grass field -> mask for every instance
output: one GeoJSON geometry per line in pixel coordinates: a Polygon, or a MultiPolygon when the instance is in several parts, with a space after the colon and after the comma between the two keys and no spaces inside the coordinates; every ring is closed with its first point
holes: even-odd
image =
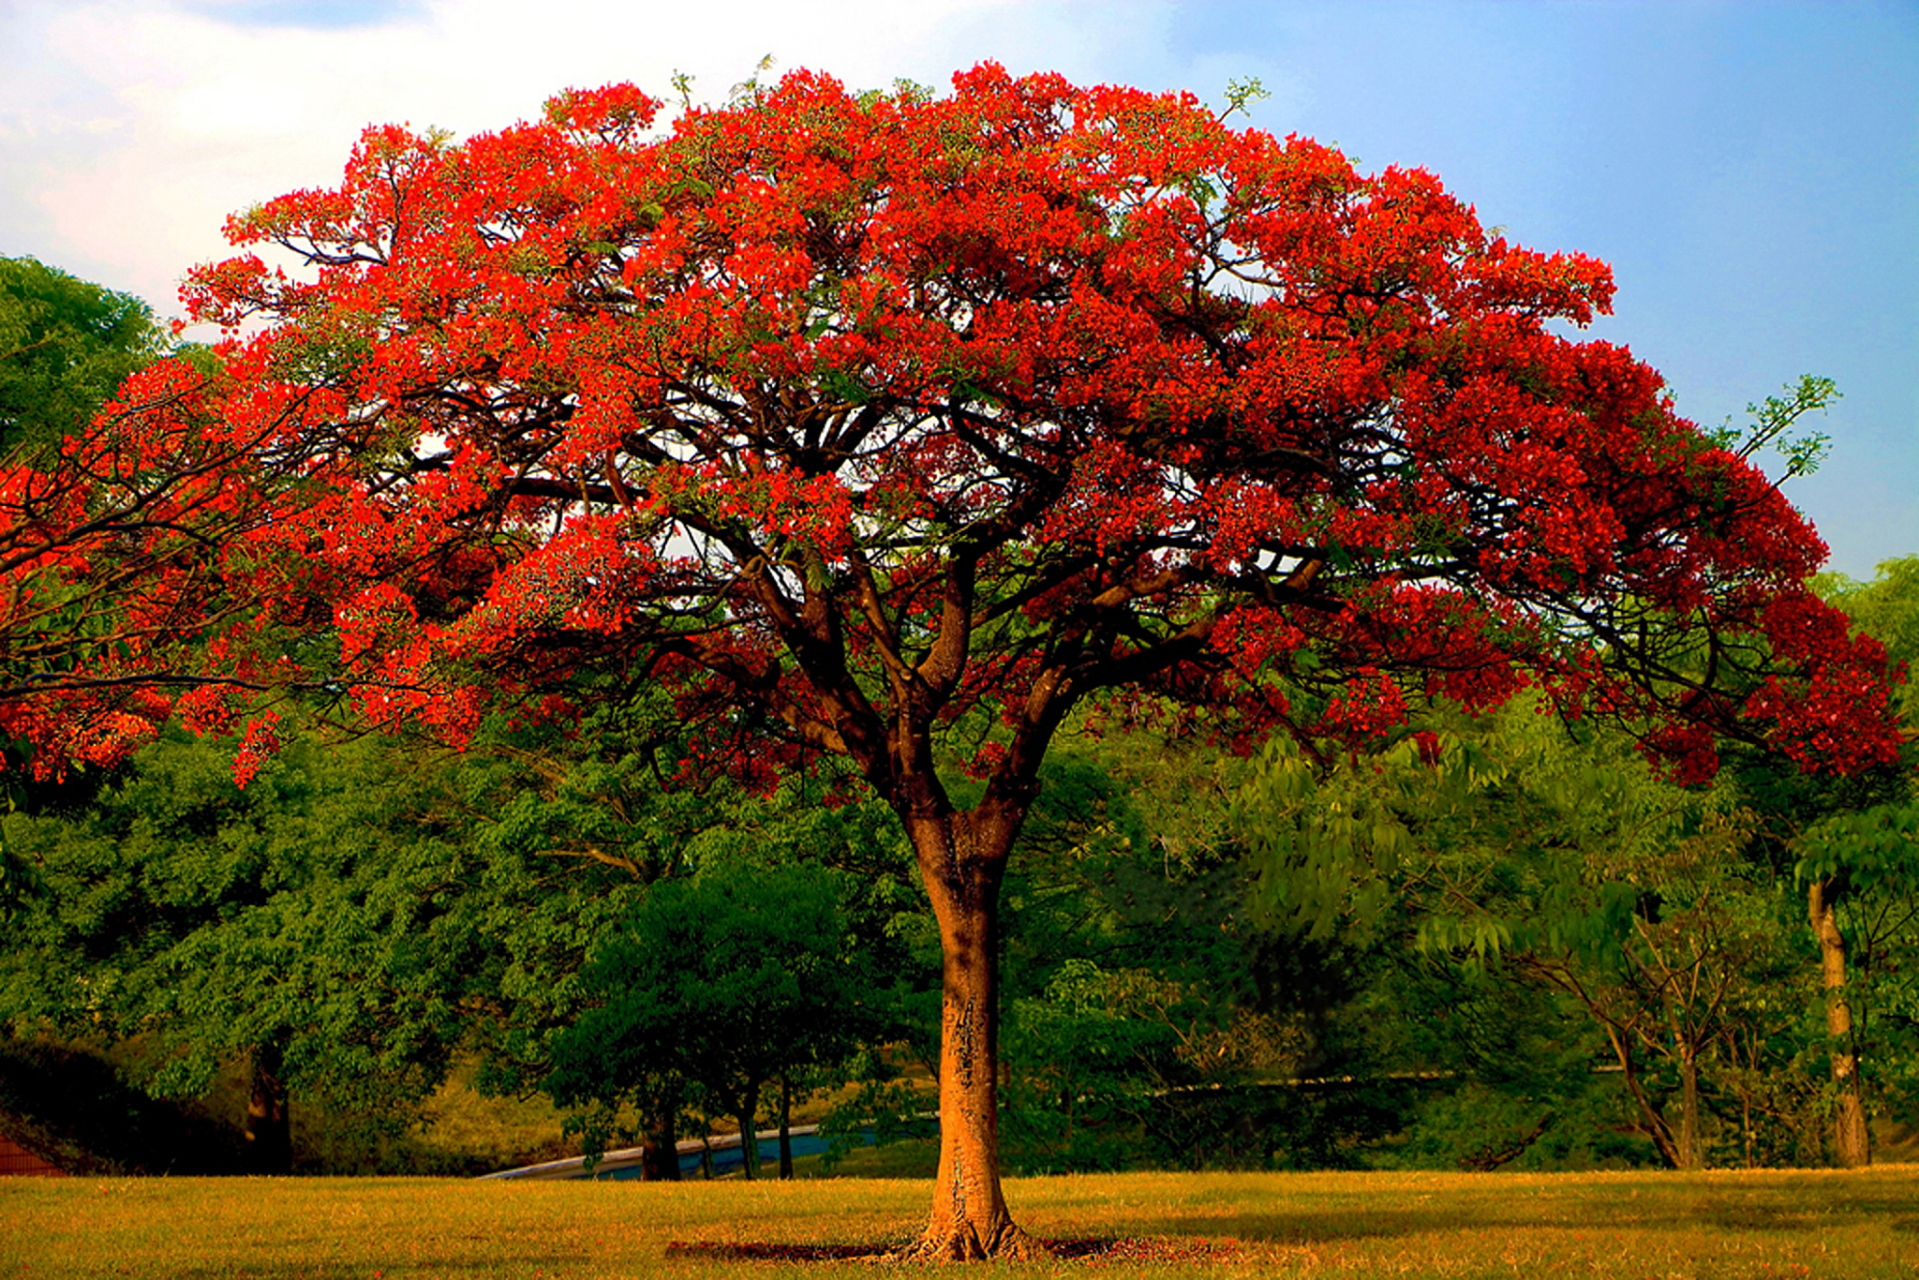
{"type": "MultiPolygon", "coordinates": [[[[1124,1174],[1011,1181],[1008,1198],[1027,1229],[1050,1239],[1163,1237],[1189,1244],[1235,1241],[1206,1263],[1045,1262],[989,1268],[1022,1275],[1550,1276],[1756,1280],[1919,1277],[1919,1165],[1855,1171],[1673,1174],[1124,1174]]],[[[133,1276],[312,1278],[513,1277],[872,1275],[872,1265],[858,1262],[769,1263],[727,1256],[736,1244],[875,1245],[903,1239],[926,1206],[928,1183],[898,1179],[742,1183],[515,1183],[412,1179],[256,1180],[0,1180],[0,1277],[133,1276]]]]}

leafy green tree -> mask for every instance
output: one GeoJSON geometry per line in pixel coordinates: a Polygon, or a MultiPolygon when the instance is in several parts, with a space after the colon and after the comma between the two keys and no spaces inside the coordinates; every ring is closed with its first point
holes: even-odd
{"type": "Polygon", "coordinates": [[[1005,882],[1006,1079],[1001,1117],[1010,1162],[1024,1170],[1108,1169],[1144,1164],[1192,1168],[1298,1166],[1343,1162],[1358,1136],[1379,1128],[1381,1090],[1299,1086],[1298,1077],[1366,1073],[1367,1037],[1336,1025],[1331,1012],[1350,995],[1342,950],[1275,935],[1249,912],[1246,862],[1228,823],[1231,798],[1246,762],[1198,742],[1146,733],[1091,732],[1092,717],[1044,769],[1042,790],[1005,882]]]}
{"type": "MultiPolygon", "coordinates": [[[[207,349],[173,343],[143,302],[26,258],[0,258],[0,742],[12,762],[45,779],[77,766],[111,767],[149,741],[174,711],[217,734],[234,716],[226,698],[241,688],[261,689],[268,671],[286,668],[285,644],[260,664],[209,658],[230,653],[236,637],[258,638],[262,604],[283,598],[281,585],[243,587],[255,561],[237,549],[246,536],[285,518],[261,510],[266,494],[298,480],[297,470],[258,459],[241,475],[230,470],[246,448],[206,415],[207,397],[221,378],[207,349]]],[[[0,914],[17,895],[20,867],[0,853],[0,914]]],[[[251,745],[263,746],[270,733],[250,736],[251,745]]]]}
{"type": "Polygon", "coordinates": [[[722,862],[693,877],[657,884],[614,936],[603,941],[583,977],[587,990],[600,1001],[554,1043],[549,1089],[562,1105],[599,1104],[602,1115],[638,1092],[656,1107],[680,1085],[693,1085],[740,1126],[747,1178],[758,1177],[757,1121],[765,1089],[805,1067],[829,1064],[850,1054],[863,1027],[858,999],[867,982],[850,953],[836,876],[815,866],[768,867],[722,862]]]}
{"type": "MultiPolygon", "coordinates": [[[[0,649],[8,659],[24,648],[33,655],[24,665],[33,667],[62,642],[48,635],[80,632],[79,645],[104,639],[105,628],[93,625],[84,597],[32,580],[37,559],[56,549],[58,537],[49,537],[43,523],[66,484],[21,484],[26,466],[52,467],[66,438],[83,433],[126,376],[163,354],[169,344],[144,301],[83,280],[29,257],[0,257],[0,466],[12,468],[9,495],[0,504],[0,574],[14,577],[0,631],[0,649]],[[36,594],[53,607],[32,607],[25,598],[36,594]]],[[[10,919],[32,879],[31,871],[0,843],[0,924],[10,919]]],[[[22,673],[15,664],[0,659],[0,683],[15,683],[22,673]]]]}
{"type": "MultiPolygon", "coordinates": [[[[849,801],[844,776],[830,763],[788,777],[769,794],[750,794],[725,779],[679,778],[681,727],[653,690],[594,686],[575,691],[585,710],[576,732],[568,721],[497,729],[475,747],[454,779],[485,871],[475,907],[490,946],[480,978],[486,1016],[473,1027],[487,1087],[504,1092],[536,1091],[555,1072],[554,1044],[607,995],[585,978],[595,951],[623,930],[657,887],[724,865],[826,867],[838,875],[848,957],[865,957],[869,984],[864,1005],[886,1026],[878,1040],[907,1039],[912,1011],[925,995],[912,982],[925,968],[903,962],[924,928],[925,911],[903,835],[891,813],[878,803],[849,801]]],[[[646,1178],[675,1178],[678,1113],[689,1096],[677,1076],[665,1072],[633,1080],[624,1097],[636,1107],[646,1178]]],[[[588,1112],[590,1141],[610,1137],[611,1114],[588,1112]]],[[[804,1080],[789,1072],[784,1081],[804,1091],[804,1080]]]]}
{"type": "MultiPolygon", "coordinates": [[[[1764,1006],[1755,996],[1771,982],[1792,986],[1791,965],[1781,963],[1779,894],[1752,883],[1751,868],[1739,857],[1745,841],[1743,815],[1706,811],[1693,832],[1669,834],[1670,846],[1610,869],[1613,876],[1590,901],[1602,905],[1603,917],[1580,922],[1589,930],[1582,946],[1557,948],[1534,942],[1514,958],[1521,971],[1538,976],[1572,995],[1602,1028],[1639,1114],[1638,1126],[1669,1166],[1696,1170],[1707,1164],[1706,1106],[1702,1076],[1745,1031],[1749,1041],[1765,1029],[1739,1018],[1764,1006]],[[1676,1086],[1662,1102],[1647,1062],[1659,1065],[1676,1086]],[[1626,887],[1639,891],[1628,901],[1626,887]]],[[[1747,1116],[1749,1158],[1754,1136],[1747,1116]]]]}
{"type": "Polygon", "coordinates": [[[1730,1073],[1730,1042],[1767,1046],[1766,1070],[1788,1069],[1779,1054],[1780,1008],[1758,997],[1779,983],[1792,988],[1794,960],[1781,950],[1791,921],[1784,883],[1745,857],[1751,822],[1732,788],[1686,789],[1654,778],[1623,737],[1582,729],[1570,735],[1558,721],[1524,707],[1478,721],[1436,713],[1421,730],[1380,755],[1323,769],[1288,742],[1275,742],[1242,799],[1242,822],[1259,855],[1266,898],[1277,915],[1308,936],[1395,929],[1411,954],[1448,961],[1470,976],[1495,971],[1546,984],[1573,1000],[1601,1036],[1586,1061],[1610,1059],[1631,1099],[1634,1125],[1674,1167],[1698,1167],[1707,1159],[1708,1067],[1730,1073]]]}
{"type": "Polygon", "coordinates": [[[165,333],[142,300],[79,279],[29,257],[0,259],[0,457],[18,451],[40,461],[57,452],[62,440],[83,430],[127,375],[167,351],[165,333]]]}
{"type": "Polygon", "coordinates": [[[1807,890],[1809,922],[1819,949],[1826,1035],[1825,1045],[1833,1092],[1833,1145],[1840,1163],[1851,1166],[1871,1162],[1869,1117],[1875,1106],[1874,1094],[1889,1089],[1910,1099],[1919,1081],[1919,801],[1910,799],[1834,815],[1812,826],[1794,843],[1801,856],[1796,871],[1807,890]]]}
{"type": "Polygon", "coordinates": [[[285,1172],[291,1165],[289,1096],[321,1097],[361,1117],[399,1116],[440,1084],[464,1027],[464,1005],[479,946],[465,895],[478,867],[447,828],[416,807],[434,766],[407,763],[383,742],[327,744],[303,736],[244,792],[231,779],[231,746],[170,735],[102,785],[90,804],[65,812],[15,813],[4,820],[8,844],[33,866],[41,884],[0,952],[0,1009],[17,1034],[47,1031],[145,1043],[144,1086],[162,1096],[200,1096],[227,1062],[243,1058],[250,1068],[249,1161],[260,1172],[285,1172]]]}
{"type": "MultiPolygon", "coordinates": [[[[1919,1045],[1913,1036],[1919,1009],[1909,975],[1919,963],[1919,921],[1912,889],[1919,872],[1919,794],[1910,768],[1880,769],[1855,779],[1807,778],[1763,760],[1741,759],[1738,773],[1764,820],[1764,833],[1780,871],[1790,869],[1805,893],[1805,918],[1819,965],[1832,1151],[1840,1164],[1854,1166],[1870,1163],[1874,1079],[1896,1092],[1908,1091],[1919,1072],[1919,1045]]],[[[1821,594],[1851,615],[1855,629],[1877,638],[1893,661],[1909,667],[1919,660],[1919,556],[1885,561],[1872,581],[1863,584],[1835,574],[1817,580],[1821,594]]],[[[1919,687],[1909,680],[1895,691],[1906,730],[1919,723],[1919,687]]],[[[1907,765],[1915,753],[1908,740],[1907,765]]]]}

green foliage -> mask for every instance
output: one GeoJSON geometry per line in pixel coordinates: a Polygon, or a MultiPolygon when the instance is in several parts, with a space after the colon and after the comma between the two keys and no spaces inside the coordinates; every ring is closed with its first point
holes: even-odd
{"type": "Polygon", "coordinates": [[[1919,797],[1836,814],[1809,827],[1793,844],[1800,856],[1795,869],[1800,885],[1823,881],[1844,941],[1847,972],[1842,994],[1850,1011],[1850,1042],[1842,1047],[1857,1057],[1869,1107],[1877,1112],[1887,1102],[1908,1113],[1919,1100],[1919,797]]]}
{"type": "Polygon", "coordinates": [[[233,784],[229,745],[168,735],[101,788],[91,805],[76,813],[15,813],[4,820],[10,845],[33,864],[44,886],[0,957],[0,1011],[19,1035],[50,1029],[116,1040],[139,1036],[148,1044],[142,1083],[158,1095],[197,1096],[229,1060],[269,1046],[282,1055],[286,1084],[351,1112],[398,1117],[440,1082],[460,1030],[473,936],[460,893],[476,867],[413,809],[432,766],[405,767],[383,742],[328,744],[301,738],[243,793],[233,784]]]}
{"type": "Polygon", "coordinates": [[[605,996],[584,977],[597,950],[625,932],[657,887],[730,868],[807,867],[831,869],[839,895],[847,951],[869,964],[867,1007],[899,1009],[938,972],[906,959],[924,933],[925,906],[897,820],[882,806],[852,799],[857,786],[833,765],[789,776],[770,794],[752,794],[722,779],[699,785],[677,778],[679,745],[671,708],[652,691],[581,690],[586,710],[576,733],[549,726],[497,729],[476,748],[454,779],[471,824],[471,840],[486,869],[473,906],[489,946],[482,980],[491,1017],[473,1029],[488,1059],[480,1083],[489,1090],[521,1093],[539,1088],[553,1070],[552,1044],[605,996]]]}
{"type": "Polygon", "coordinates": [[[1686,789],[1656,779],[1622,736],[1562,723],[1523,704],[1479,721],[1435,710],[1420,731],[1373,756],[1337,760],[1324,768],[1289,743],[1271,743],[1234,809],[1257,863],[1261,902],[1278,928],[1306,938],[1348,937],[1371,947],[1381,963],[1378,1020],[1440,1032],[1412,1036],[1396,1050],[1405,1066],[1456,1081],[1422,1103],[1415,1131],[1387,1159],[1449,1158],[1471,1168],[1504,1161],[1616,1160],[1620,1153],[1595,1108],[1594,1070],[1614,1071],[1611,1101],[1669,1162],[1804,1158],[1808,1016],[1814,1001],[1792,885],[1749,855],[1758,821],[1730,781],[1712,789],[1686,789]],[[1499,1093],[1508,1132],[1466,1143],[1447,1136],[1453,1088],[1499,1093]]]}
{"type": "MultiPolygon", "coordinates": [[[[1481,721],[1437,708],[1376,755],[1324,758],[1284,737],[1249,762],[1142,735],[1071,733],[1052,757],[1004,887],[1004,1149],[1019,1171],[1184,1167],[1621,1167],[1652,1158],[1644,1133],[1678,1125],[1675,1044],[1690,1038],[1703,1069],[1707,1157],[1723,1164],[1818,1159],[1821,1051],[1796,874],[1840,881],[1867,1069],[1887,1104],[1901,1104],[1915,1077],[1915,817],[1897,779],[1824,783],[1735,756],[1736,784],[1689,790],[1657,781],[1625,740],[1520,705],[1481,721]],[[1618,1033],[1649,1109],[1636,1109],[1609,1034],[1618,1033]],[[1709,1000],[1674,999],[1688,981],[1709,1000]]],[[[259,1043],[280,1045],[296,1092],[329,1109],[331,1168],[399,1157],[396,1139],[463,1044],[483,1053],[488,1088],[523,1092],[545,1081],[601,1146],[633,1119],[624,1102],[753,1119],[781,1073],[805,1090],[857,1078],[832,1119],[842,1137],[877,1120],[890,1138],[910,1135],[924,1097],[897,1077],[899,1051],[936,1061],[938,943],[898,821],[834,763],[792,773],[766,794],[682,778],[676,711],[654,691],[581,688],[579,724],[496,725],[459,759],[301,737],[245,793],[233,788],[224,749],[171,735],[125,770],[18,789],[22,807],[0,822],[14,928],[0,963],[0,1003],[17,1031],[61,1028],[141,1042],[136,1077],[152,1091],[190,1097],[259,1043]]],[[[1871,585],[1834,588],[1900,652],[1910,646],[1902,561],[1871,585]]]]}
{"type": "Polygon", "coordinates": [[[821,868],[719,862],[691,878],[661,882],[598,948],[582,979],[593,1005],[552,1043],[553,1070],[545,1085],[561,1105],[599,1104],[602,1114],[632,1095],[659,1092],[664,1080],[698,1088],[714,1111],[737,1118],[743,1132],[753,1131],[763,1088],[782,1074],[838,1062],[849,1054],[863,1027],[862,992],[869,986],[849,950],[838,876],[821,868]]]}
{"type": "Polygon", "coordinates": [[[1364,1035],[1346,1036],[1322,1016],[1352,996],[1347,952],[1329,943],[1274,935],[1250,908],[1247,869],[1230,830],[1230,797],[1240,785],[1246,762],[1195,745],[1144,734],[1075,737],[1047,763],[1043,789],[1006,879],[1004,987],[1009,997],[1003,1046],[1010,1079],[1001,1092],[1003,1148],[1010,1167],[1030,1172],[1161,1166],[1200,1168],[1308,1167],[1352,1163],[1357,1144],[1398,1127],[1404,1107],[1404,1086],[1300,1087],[1300,1076],[1372,1070],[1364,1035]]]}
{"type": "Polygon", "coordinates": [[[65,437],[83,430],[124,377],[165,351],[164,335],[144,301],[91,284],[29,258],[0,258],[0,456],[20,448],[39,458],[53,453],[65,437]]]}
{"type": "Polygon", "coordinates": [[[1235,114],[1248,114],[1251,105],[1271,98],[1270,94],[1259,77],[1229,78],[1225,91],[1226,109],[1219,113],[1219,119],[1224,120],[1235,114]]]}
{"type": "Polygon", "coordinates": [[[1734,427],[1730,421],[1707,437],[1717,446],[1734,451],[1744,459],[1769,446],[1779,453],[1785,463],[1785,479],[1814,473],[1830,451],[1830,436],[1816,430],[1792,437],[1785,434],[1809,413],[1825,411],[1842,396],[1832,379],[1807,374],[1784,388],[1785,396],[1769,396],[1761,403],[1746,406],[1751,423],[1743,429],[1734,427]]]}

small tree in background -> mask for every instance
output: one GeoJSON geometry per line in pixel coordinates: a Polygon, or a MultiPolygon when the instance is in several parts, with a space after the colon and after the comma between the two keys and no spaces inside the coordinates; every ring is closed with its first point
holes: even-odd
{"type": "Polygon", "coordinates": [[[747,1179],[760,1173],[756,1132],[763,1096],[769,1085],[779,1089],[779,1119],[784,1133],[789,1103],[785,1082],[806,1068],[833,1065],[853,1052],[862,1028],[860,996],[870,978],[851,952],[833,875],[815,866],[761,867],[723,863],[694,877],[656,885],[620,931],[603,942],[583,977],[587,992],[600,1002],[555,1041],[548,1089],[562,1105],[596,1104],[598,1116],[613,1114],[622,1102],[637,1100],[646,1116],[668,1111],[689,1085],[738,1124],[747,1179]]]}
{"type": "Polygon", "coordinates": [[[1613,286],[1601,263],[1510,246],[1421,170],[1360,175],[1336,150],[1227,126],[1192,98],[1007,75],[990,63],[956,77],[952,93],[855,94],[806,72],[654,129],[659,104],[627,85],[560,95],[542,120],[464,142],[387,127],[365,133],[338,188],[282,196],[232,220],[232,239],[288,249],[307,271],[290,277],[247,255],[195,272],[188,293],[196,316],[228,326],[204,435],[251,451],[235,475],[277,477],[289,499],[221,550],[251,609],[216,658],[340,687],[370,721],[416,720],[458,740],[489,701],[591,667],[670,689],[695,740],[688,768],[725,767],[763,781],[824,754],[843,757],[906,826],[944,946],[940,1166],[922,1253],[969,1258],[1029,1252],[1000,1195],[996,1123],[998,890],[1052,738],[1077,707],[1206,716],[1232,736],[1366,741],[1402,720],[1409,695],[1444,694],[1478,710],[1538,684],[1564,713],[1631,717],[1650,751],[1688,778],[1711,773],[1715,734],[1766,741],[1809,768],[1851,769],[1892,757],[1883,654],[1805,588],[1825,549],[1764,475],[1676,414],[1657,374],[1617,347],[1558,335],[1608,306],[1613,286]],[[953,769],[981,779],[976,804],[954,801],[953,769]],[[326,626],[338,647],[281,639],[326,626]]]}

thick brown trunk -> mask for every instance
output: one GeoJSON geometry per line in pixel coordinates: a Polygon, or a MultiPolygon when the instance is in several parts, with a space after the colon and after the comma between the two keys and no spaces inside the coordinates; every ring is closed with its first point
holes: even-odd
{"type": "Polygon", "coordinates": [[[680,1163],[677,1147],[676,1115],[677,1109],[676,1100],[660,1101],[656,1099],[654,1113],[647,1118],[647,1130],[642,1149],[641,1177],[643,1181],[679,1181],[681,1176],[680,1163]]]}
{"type": "Polygon", "coordinates": [[[254,1053],[251,1065],[251,1087],[244,1131],[246,1168],[249,1173],[275,1176],[290,1174],[292,1163],[287,1091],[280,1077],[282,1068],[279,1050],[272,1046],[260,1046],[254,1053]]]}
{"type": "Polygon", "coordinates": [[[1844,994],[1846,979],[1845,941],[1836,921],[1831,883],[1827,880],[1814,880],[1809,889],[1809,919],[1820,948],[1832,1076],[1839,1096],[1834,1133],[1835,1157],[1844,1167],[1859,1167],[1870,1163],[1869,1135],[1852,1037],[1851,1011],[1844,994]]]}
{"type": "MultiPolygon", "coordinates": [[[[957,1260],[1033,1256],[1041,1249],[1014,1224],[1003,1198],[999,1171],[997,1098],[998,1072],[997,962],[998,896],[1006,849],[981,840],[971,820],[963,815],[908,824],[941,935],[943,955],[942,1038],[939,1065],[941,1148],[931,1215],[915,1254],[957,1260]]],[[[1010,831],[999,836],[1010,844],[1010,831]]]]}

